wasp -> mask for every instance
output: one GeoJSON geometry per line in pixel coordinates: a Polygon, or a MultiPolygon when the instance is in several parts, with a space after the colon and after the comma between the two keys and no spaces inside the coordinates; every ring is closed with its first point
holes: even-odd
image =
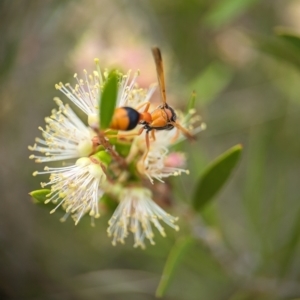
{"type": "MultiPolygon", "coordinates": [[[[155,63],[162,103],[155,110],[150,113],[148,111],[150,107],[150,103],[146,102],[142,104],[136,109],[129,107],[122,107],[115,109],[111,124],[109,129],[121,130],[126,131],[134,129],[138,125],[142,125],[139,131],[132,135],[140,135],[145,129],[146,133],[145,135],[147,150],[148,153],[149,149],[149,134],[150,132],[154,141],[155,139],[155,130],[171,130],[175,127],[179,131],[180,131],[189,139],[193,140],[194,136],[177,122],[177,117],[173,108],[167,104],[164,72],[162,56],[159,48],[153,46],[152,51],[155,63]],[[137,110],[144,106],[145,106],[144,111],[140,112],[137,110]]],[[[129,135],[122,135],[125,137],[129,135]]],[[[145,157],[148,156],[146,152],[145,157]]]]}

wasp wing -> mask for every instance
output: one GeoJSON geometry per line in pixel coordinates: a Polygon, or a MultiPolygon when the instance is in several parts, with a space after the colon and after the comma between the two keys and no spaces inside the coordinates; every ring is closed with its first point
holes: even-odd
{"type": "Polygon", "coordinates": [[[164,75],[163,62],[161,52],[159,48],[157,47],[153,47],[152,49],[152,53],[155,61],[157,73],[158,81],[161,94],[162,101],[165,105],[166,101],[166,95],[165,80],[164,75]]]}

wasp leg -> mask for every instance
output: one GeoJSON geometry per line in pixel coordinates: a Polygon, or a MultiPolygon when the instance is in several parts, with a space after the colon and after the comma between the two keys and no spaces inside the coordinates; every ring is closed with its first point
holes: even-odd
{"type": "Polygon", "coordinates": [[[146,101],[142,103],[135,108],[136,111],[137,109],[137,111],[143,107],[144,105],[145,107],[144,112],[148,112],[149,108],[151,104],[149,101],[146,101]]]}
{"type": "Polygon", "coordinates": [[[155,130],[152,130],[151,132],[151,136],[154,142],[156,139],[155,134],[155,130]]]}
{"type": "Polygon", "coordinates": [[[149,150],[150,145],[149,136],[149,131],[146,131],[145,140],[146,138],[146,145],[148,152],[149,150]]]}
{"type": "Polygon", "coordinates": [[[193,141],[196,140],[194,136],[186,129],[183,127],[178,123],[174,122],[170,122],[170,123],[184,134],[188,139],[193,141]]]}
{"type": "Polygon", "coordinates": [[[137,136],[141,135],[144,129],[145,128],[141,127],[138,132],[131,133],[127,134],[118,134],[120,133],[109,135],[111,134],[106,135],[107,137],[112,138],[116,137],[119,138],[124,138],[137,136]]]}
{"type": "Polygon", "coordinates": [[[144,163],[146,158],[147,158],[149,151],[150,146],[149,135],[149,131],[146,131],[145,137],[146,143],[146,150],[142,159],[143,164],[144,163]]]}
{"type": "Polygon", "coordinates": [[[172,139],[171,138],[171,143],[173,143],[177,140],[179,136],[180,130],[179,128],[176,128],[176,132],[172,139]]]}
{"type": "Polygon", "coordinates": [[[124,138],[132,136],[137,136],[141,135],[144,129],[145,128],[141,127],[138,132],[127,134],[118,134],[117,137],[120,138],[124,138]]]}

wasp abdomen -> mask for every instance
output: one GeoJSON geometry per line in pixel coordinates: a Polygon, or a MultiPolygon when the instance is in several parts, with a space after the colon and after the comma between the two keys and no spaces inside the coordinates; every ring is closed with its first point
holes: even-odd
{"type": "Polygon", "coordinates": [[[125,130],[123,131],[131,130],[135,128],[139,122],[140,118],[140,113],[134,109],[130,107],[122,107],[115,109],[115,110],[110,127],[111,129],[120,130],[125,130]]]}
{"type": "Polygon", "coordinates": [[[129,130],[134,129],[137,125],[140,119],[140,113],[134,109],[130,107],[123,107],[127,112],[129,120],[129,122],[127,130],[129,130]]]}

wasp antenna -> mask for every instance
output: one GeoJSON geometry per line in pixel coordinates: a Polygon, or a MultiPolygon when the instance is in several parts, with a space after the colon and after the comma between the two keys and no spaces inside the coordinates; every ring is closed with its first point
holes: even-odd
{"type": "Polygon", "coordinates": [[[194,135],[193,135],[185,128],[178,123],[174,122],[171,123],[171,124],[178,129],[191,141],[195,141],[196,139],[194,135]]]}
{"type": "Polygon", "coordinates": [[[162,101],[165,105],[166,101],[166,95],[165,80],[164,75],[163,62],[161,52],[159,48],[157,47],[153,47],[152,50],[152,52],[154,59],[156,67],[157,74],[159,86],[161,94],[162,101]]]}

